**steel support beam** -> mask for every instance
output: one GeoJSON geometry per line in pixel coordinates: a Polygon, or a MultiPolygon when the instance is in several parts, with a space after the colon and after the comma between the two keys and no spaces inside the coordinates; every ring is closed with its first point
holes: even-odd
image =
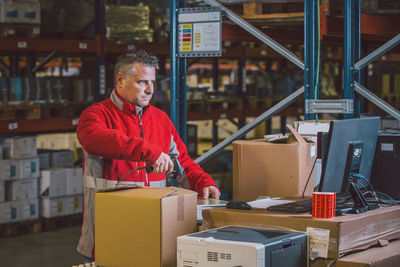
{"type": "Polygon", "coordinates": [[[354,66],[355,62],[359,60],[361,51],[360,44],[361,37],[360,26],[360,0],[345,0],[344,11],[345,11],[344,24],[344,94],[343,99],[354,99],[354,114],[345,114],[343,118],[348,118],[347,119],[360,116],[360,102],[358,96],[354,94],[354,81],[360,82],[360,77],[359,73],[354,71],[354,66]]]}
{"type": "Polygon", "coordinates": [[[354,65],[355,70],[359,70],[363,68],[373,61],[377,58],[381,56],[396,46],[400,43],[400,34],[399,34],[393,38],[372,52],[368,55],[363,58],[356,63],[354,65]]]}
{"type": "MultiPolygon", "coordinates": [[[[319,67],[317,63],[318,59],[318,55],[319,47],[317,46],[319,37],[317,27],[319,13],[319,10],[317,10],[317,5],[315,0],[304,0],[304,12],[305,16],[304,21],[304,55],[305,60],[304,81],[305,90],[304,95],[304,99],[308,100],[312,99],[315,100],[319,98],[319,81],[316,80],[317,76],[317,71],[319,71],[319,67]],[[318,84],[318,88],[315,88],[316,84],[318,84]]],[[[311,120],[315,119],[315,114],[307,112],[306,106],[305,107],[305,120],[311,120]]]]}
{"type": "Polygon", "coordinates": [[[205,153],[196,159],[195,162],[199,164],[203,163],[210,159],[210,158],[223,150],[227,146],[235,140],[242,138],[248,132],[256,127],[261,123],[269,119],[276,114],[282,110],[287,107],[292,103],[300,96],[304,93],[304,85],[298,89],[293,93],[266,111],[251,122],[243,127],[233,134],[205,153]]]}
{"type": "Polygon", "coordinates": [[[400,121],[400,114],[399,110],[398,110],[374,94],[363,86],[357,82],[355,82],[355,88],[356,92],[364,97],[370,101],[384,111],[399,121],[400,121]]]}
{"type": "Polygon", "coordinates": [[[203,1],[211,6],[220,8],[222,12],[223,11],[227,18],[234,22],[239,26],[267,45],[297,66],[303,70],[304,70],[304,63],[292,52],[266,35],[261,31],[224,6],[215,0],[205,0],[203,1]]]}

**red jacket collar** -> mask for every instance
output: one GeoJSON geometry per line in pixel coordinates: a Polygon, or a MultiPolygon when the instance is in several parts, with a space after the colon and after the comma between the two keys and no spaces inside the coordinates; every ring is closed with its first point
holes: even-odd
{"type": "MultiPolygon", "coordinates": [[[[123,112],[127,112],[136,114],[136,110],[135,107],[137,106],[130,103],[124,98],[120,95],[116,89],[114,89],[114,91],[116,95],[122,102],[122,107],[121,107],[123,112]]],[[[151,105],[150,103],[145,107],[143,108],[143,112],[151,105]]]]}

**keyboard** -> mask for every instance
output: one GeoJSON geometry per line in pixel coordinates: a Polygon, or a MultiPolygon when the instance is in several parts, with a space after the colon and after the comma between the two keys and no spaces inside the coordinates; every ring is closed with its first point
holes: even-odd
{"type": "MultiPolygon", "coordinates": [[[[296,213],[311,212],[312,210],[312,198],[307,198],[309,199],[304,199],[292,202],[277,205],[268,207],[267,210],[277,212],[296,213]]],[[[349,202],[349,198],[351,198],[350,194],[346,193],[338,195],[337,194],[336,203],[336,210],[354,207],[354,203],[349,202]]]]}

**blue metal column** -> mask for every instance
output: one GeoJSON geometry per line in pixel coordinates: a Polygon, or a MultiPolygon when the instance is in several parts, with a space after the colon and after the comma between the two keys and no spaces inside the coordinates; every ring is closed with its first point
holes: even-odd
{"type": "MultiPolygon", "coordinates": [[[[304,60],[305,64],[304,75],[304,85],[305,89],[304,94],[304,100],[311,99],[319,99],[319,80],[320,79],[316,80],[317,75],[317,71],[320,71],[317,65],[318,57],[318,38],[319,38],[317,29],[319,21],[318,19],[319,13],[317,2],[313,0],[305,0],[304,5],[304,48],[304,60]],[[318,87],[316,89],[316,82],[318,87]]],[[[310,120],[315,119],[315,114],[305,113],[305,120],[310,120]]],[[[307,107],[304,107],[305,112],[307,107]]]]}
{"type": "Polygon", "coordinates": [[[360,45],[361,34],[360,29],[360,0],[345,0],[344,13],[345,17],[344,18],[344,99],[353,99],[354,110],[354,114],[345,114],[343,118],[351,118],[360,116],[360,105],[359,96],[354,94],[354,81],[360,82],[360,76],[359,72],[355,72],[354,65],[360,58],[360,54],[361,50],[360,45]]]}
{"type": "Polygon", "coordinates": [[[186,142],[186,111],[187,113],[186,104],[186,58],[180,58],[178,54],[177,43],[178,45],[178,31],[179,33],[178,24],[178,8],[186,6],[186,0],[170,0],[170,22],[171,26],[170,37],[170,69],[171,73],[170,104],[170,117],[178,132],[183,141],[186,142]]]}
{"type": "Polygon", "coordinates": [[[95,57],[95,74],[94,87],[95,85],[94,95],[95,101],[99,101],[103,99],[105,95],[105,89],[106,83],[105,74],[106,76],[105,69],[105,54],[104,50],[105,36],[105,4],[106,6],[105,0],[95,1],[95,37],[98,42],[98,49],[97,53],[95,57]]]}

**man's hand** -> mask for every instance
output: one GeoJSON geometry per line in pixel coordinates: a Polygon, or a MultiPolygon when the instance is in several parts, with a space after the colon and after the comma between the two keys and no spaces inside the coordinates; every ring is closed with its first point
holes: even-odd
{"type": "Polygon", "coordinates": [[[220,191],[214,186],[210,186],[203,188],[203,198],[209,198],[219,199],[220,197],[220,191]]]}
{"type": "Polygon", "coordinates": [[[153,163],[152,167],[154,168],[153,171],[155,173],[166,173],[168,174],[172,172],[174,168],[174,165],[170,157],[166,154],[162,152],[158,159],[153,163]]]}

